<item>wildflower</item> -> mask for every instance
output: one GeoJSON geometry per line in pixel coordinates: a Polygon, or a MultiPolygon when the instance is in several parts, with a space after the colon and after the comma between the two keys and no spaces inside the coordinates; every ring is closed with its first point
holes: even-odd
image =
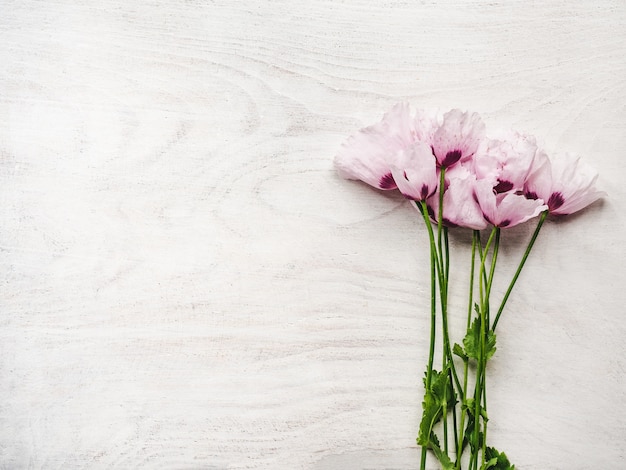
{"type": "Polygon", "coordinates": [[[596,189],[594,185],[599,174],[573,154],[557,155],[549,159],[543,152],[529,176],[524,188],[524,195],[529,199],[543,199],[546,203],[550,214],[559,215],[571,214],[584,208],[606,194],[596,189]]]}

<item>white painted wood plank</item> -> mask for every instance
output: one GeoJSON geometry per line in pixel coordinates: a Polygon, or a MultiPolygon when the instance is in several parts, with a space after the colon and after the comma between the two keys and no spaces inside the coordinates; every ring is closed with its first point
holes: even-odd
{"type": "MultiPolygon", "coordinates": [[[[621,1],[471,2],[234,2],[4,1],[0,7],[0,468],[379,469],[416,469],[420,458],[415,443],[422,391],[420,384],[427,353],[428,270],[425,233],[412,209],[401,198],[338,179],[332,168],[332,157],[347,134],[377,119],[396,101],[407,99],[417,106],[472,109],[482,113],[489,126],[512,126],[538,135],[549,150],[578,152],[601,171],[600,185],[610,194],[606,201],[572,218],[548,225],[508,306],[490,376],[491,438],[521,470],[619,468],[626,458],[626,428],[618,413],[626,404],[624,290],[626,99],[626,7],[621,1]]],[[[453,327],[463,325],[465,272],[455,272],[453,327]]],[[[522,249],[512,246],[501,253],[502,273],[512,272],[522,249]]],[[[454,236],[458,269],[465,268],[467,236],[454,236]]],[[[525,240],[530,226],[511,231],[511,240],[525,240]]]]}

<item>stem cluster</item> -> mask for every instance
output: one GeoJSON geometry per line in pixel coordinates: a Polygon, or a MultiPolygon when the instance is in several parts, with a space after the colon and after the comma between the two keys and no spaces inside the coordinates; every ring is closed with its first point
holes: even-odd
{"type": "MultiPolygon", "coordinates": [[[[501,229],[497,226],[492,228],[485,244],[481,240],[481,232],[474,230],[472,240],[470,280],[466,332],[461,344],[456,343],[451,347],[448,317],[448,297],[450,254],[448,239],[448,229],[443,223],[443,191],[440,191],[437,224],[432,223],[425,201],[416,202],[422,214],[429,236],[431,285],[430,334],[429,356],[424,381],[425,392],[423,404],[423,412],[417,442],[422,448],[420,469],[425,470],[429,450],[439,462],[443,470],[487,470],[514,470],[506,455],[487,445],[487,363],[496,351],[496,339],[495,330],[505,305],[517,280],[547,216],[547,211],[542,214],[516,271],[500,303],[492,322],[490,300],[500,244],[501,229]],[[434,366],[437,343],[441,349],[441,369],[437,371],[434,366]],[[440,341],[437,341],[437,314],[439,314],[441,328],[440,341]]],[[[445,168],[441,169],[440,188],[444,188],[445,168]]]]}

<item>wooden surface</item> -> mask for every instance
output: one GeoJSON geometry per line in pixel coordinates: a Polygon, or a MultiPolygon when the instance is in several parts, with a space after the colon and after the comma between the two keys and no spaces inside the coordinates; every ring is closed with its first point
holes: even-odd
{"type": "MultiPolygon", "coordinates": [[[[397,101],[410,100],[415,106],[472,109],[482,114],[489,127],[510,126],[535,134],[547,149],[579,153],[602,173],[598,183],[609,198],[576,216],[547,224],[499,328],[499,348],[489,370],[490,438],[521,469],[621,469],[626,461],[625,235],[626,223],[626,4],[622,1],[334,1],[294,2],[1,0],[0,13],[0,469],[298,469],[325,470],[418,469],[419,451],[415,444],[427,350],[428,262],[425,231],[414,211],[402,198],[336,177],[331,158],[349,133],[376,120],[397,101]]],[[[464,322],[468,235],[454,234],[453,330],[458,339],[464,322]]],[[[507,231],[500,260],[502,284],[512,272],[532,226],[507,231]]]]}

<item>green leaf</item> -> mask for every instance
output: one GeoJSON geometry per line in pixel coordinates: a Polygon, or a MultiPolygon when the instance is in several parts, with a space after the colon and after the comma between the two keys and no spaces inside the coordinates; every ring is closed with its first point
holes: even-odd
{"type": "MultiPolygon", "coordinates": [[[[453,390],[451,392],[451,385],[448,379],[448,366],[443,371],[439,372],[435,370],[432,371],[430,387],[425,391],[424,400],[422,403],[423,410],[422,419],[420,423],[419,432],[417,442],[420,446],[426,446],[431,448],[432,443],[432,430],[442,417],[444,406],[448,407],[453,406],[456,402],[456,395],[453,390]]],[[[426,377],[424,383],[426,388],[426,377]]]]}
{"type": "Polygon", "coordinates": [[[448,379],[447,369],[440,372],[433,371],[431,382],[431,391],[437,399],[439,403],[443,403],[445,395],[446,387],[448,379]]]}
{"type": "Polygon", "coordinates": [[[469,415],[473,416],[473,412],[475,407],[473,398],[469,398],[463,402],[462,407],[462,408],[466,410],[471,414],[469,415]]]}
{"type": "MultiPolygon", "coordinates": [[[[470,417],[472,418],[474,417],[475,407],[475,400],[472,398],[468,398],[464,403],[462,407],[463,409],[467,410],[470,417]]],[[[486,411],[480,404],[479,406],[479,415],[486,421],[490,420],[489,419],[486,411]]]]}
{"type": "Polygon", "coordinates": [[[464,434],[464,438],[460,448],[465,449],[468,444],[474,453],[478,449],[482,448],[483,439],[484,435],[479,426],[478,434],[476,434],[475,425],[476,421],[474,415],[474,399],[469,399],[464,406],[468,412],[468,420],[464,434]]]}
{"type": "MultiPolygon", "coordinates": [[[[420,423],[419,432],[417,442],[420,446],[430,447],[432,430],[437,422],[441,419],[443,408],[446,375],[433,369],[432,373],[430,386],[425,391],[424,400],[422,403],[423,410],[422,419],[420,423]]],[[[426,377],[423,382],[426,388],[426,377]]]]}
{"type": "Polygon", "coordinates": [[[465,352],[469,358],[478,359],[480,352],[480,319],[476,318],[473,322],[468,330],[466,335],[463,340],[463,343],[465,352]]]}
{"type": "Polygon", "coordinates": [[[486,354],[486,358],[489,359],[495,354],[496,350],[496,337],[495,333],[491,330],[487,333],[485,349],[486,354]]]}
{"type": "Polygon", "coordinates": [[[419,432],[417,440],[418,445],[425,447],[430,447],[430,438],[433,428],[442,416],[442,406],[438,403],[431,390],[427,390],[425,393],[424,400],[422,403],[423,410],[422,419],[420,423],[419,432]]]}
{"type": "Polygon", "coordinates": [[[481,465],[481,470],[485,470],[491,468],[495,465],[497,464],[497,458],[493,458],[481,465]]]}
{"type": "Polygon", "coordinates": [[[515,466],[510,463],[506,455],[502,452],[503,453],[498,452],[495,448],[491,447],[487,447],[485,452],[485,456],[488,461],[481,466],[481,470],[493,469],[494,470],[515,470],[515,466]]]}
{"type": "Polygon", "coordinates": [[[467,361],[468,357],[462,347],[457,343],[455,343],[452,351],[453,353],[465,361],[467,361]]]}
{"type": "Polygon", "coordinates": [[[441,449],[437,443],[432,445],[431,449],[436,457],[439,461],[442,467],[442,470],[454,470],[455,466],[447,454],[443,451],[441,449]]]}
{"type": "MultiPolygon", "coordinates": [[[[481,322],[480,318],[476,318],[468,330],[464,340],[463,338],[464,351],[467,357],[478,360],[480,355],[481,341],[481,322]]],[[[487,333],[485,340],[485,353],[486,359],[491,358],[496,351],[496,336],[494,332],[490,330],[487,333]]]]}

